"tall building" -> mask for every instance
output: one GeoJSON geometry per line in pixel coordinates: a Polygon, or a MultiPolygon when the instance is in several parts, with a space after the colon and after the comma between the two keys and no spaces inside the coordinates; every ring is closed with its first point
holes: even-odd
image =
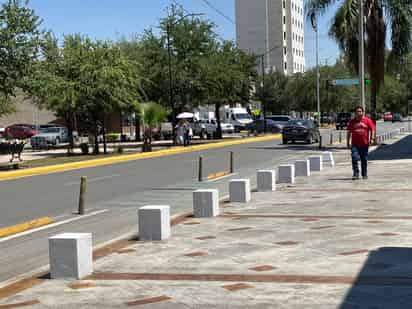
{"type": "Polygon", "coordinates": [[[235,0],[236,12],[236,28],[237,44],[242,50],[259,55],[263,55],[265,71],[278,71],[288,75],[298,72],[304,72],[305,68],[304,47],[304,7],[303,0],[235,0]]]}

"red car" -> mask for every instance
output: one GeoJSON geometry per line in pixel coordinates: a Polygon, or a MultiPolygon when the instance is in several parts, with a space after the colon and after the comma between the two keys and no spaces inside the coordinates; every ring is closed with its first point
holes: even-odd
{"type": "Polygon", "coordinates": [[[5,134],[8,138],[21,139],[27,139],[37,134],[37,132],[35,128],[35,126],[28,124],[13,124],[5,129],[5,134]]]}
{"type": "Polygon", "coordinates": [[[385,122],[388,121],[392,121],[393,119],[393,114],[390,112],[385,112],[383,118],[385,122]]]}

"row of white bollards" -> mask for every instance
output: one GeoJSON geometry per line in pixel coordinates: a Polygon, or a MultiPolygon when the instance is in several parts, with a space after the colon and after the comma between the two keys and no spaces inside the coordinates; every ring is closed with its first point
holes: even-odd
{"type": "MultiPolygon", "coordinates": [[[[50,275],[52,279],[62,279],[71,278],[80,279],[90,275],[93,271],[93,254],[92,233],[64,233],[49,238],[50,275]]],[[[171,235],[170,206],[164,205],[155,205],[153,206],[145,206],[138,209],[138,222],[139,240],[144,241],[158,241],[168,239],[171,235]]],[[[310,176],[312,172],[322,171],[323,166],[335,166],[332,152],[324,152],[320,155],[309,156],[307,160],[299,160],[292,164],[280,165],[278,168],[278,183],[295,183],[295,176],[310,176]]],[[[220,215],[219,200],[219,191],[216,189],[205,189],[193,191],[193,211],[194,217],[200,218],[214,217],[220,215]]],[[[229,181],[229,198],[230,202],[247,203],[251,200],[251,188],[250,179],[234,179],[229,181]]],[[[276,190],[276,174],[275,170],[259,170],[257,173],[257,188],[259,192],[270,192],[276,190]]]]}

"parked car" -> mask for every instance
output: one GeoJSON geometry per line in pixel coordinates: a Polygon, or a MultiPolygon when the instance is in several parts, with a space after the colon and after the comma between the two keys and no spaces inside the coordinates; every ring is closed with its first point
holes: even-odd
{"type": "Polygon", "coordinates": [[[383,118],[384,122],[388,121],[392,121],[393,120],[393,116],[391,112],[385,112],[383,118]]]}
{"type": "Polygon", "coordinates": [[[292,120],[283,128],[282,137],[283,144],[287,144],[290,141],[294,142],[298,140],[303,141],[311,145],[314,142],[319,142],[320,138],[320,134],[319,129],[317,125],[314,121],[305,119],[296,119],[292,120]]]}
{"type": "MultiPolygon", "coordinates": [[[[68,130],[66,127],[58,126],[53,126],[49,127],[47,126],[45,127],[41,127],[39,133],[31,137],[31,145],[33,149],[47,148],[51,145],[58,145],[61,143],[66,143],[69,141],[68,130]]],[[[78,139],[78,133],[75,131],[73,131],[73,135],[74,139],[78,139]]]]}
{"type": "Polygon", "coordinates": [[[352,118],[352,113],[348,112],[341,112],[337,114],[336,123],[336,130],[342,130],[347,129],[349,123],[352,118]]]}
{"type": "MultiPolygon", "coordinates": [[[[216,134],[217,130],[217,123],[215,119],[199,119],[201,120],[194,121],[192,124],[194,136],[198,136],[202,139],[209,139],[213,138],[216,134]]],[[[222,134],[231,134],[235,132],[235,128],[233,124],[231,123],[221,122],[221,126],[222,134]]]]}
{"type": "MultiPolygon", "coordinates": [[[[257,119],[252,123],[248,125],[248,131],[252,133],[260,133],[264,132],[264,120],[262,119],[257,119]]],[[[266,119],[266,124],[267,132],[276,133],[278,133],[282,131],[283,126],[270,119],[266,119]]]]}
{"type": "Polygon", "coordinates": [[[37,134],[37,131],[34,125],[28,124],[14,124],[10,126],[8,126],[5,130],[5,134],[8,138],[19,139],[26,139],[30,138],[36,134],[37,134]]]}
{"type": "Polygon", "coordinates": [[[282,132],[283,127],[288,124],[289,121],[293,119],[291,116],[285,115],[268,115],[270,116],[266,116],[266,119],[272,120],[280,129],[279,133],[280,132],[282,132]]]}
{"type": "Polygon", "coordinates": [[[403,121],[402,116],[400,113],[393,113],[392,118],[392,122],[401,122],[403,121]]]}

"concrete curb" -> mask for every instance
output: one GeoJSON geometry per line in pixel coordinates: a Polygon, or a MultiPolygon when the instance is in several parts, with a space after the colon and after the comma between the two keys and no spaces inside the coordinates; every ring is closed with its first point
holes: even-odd
{"type": "Polygon", "coordinates": [[[5,237],[16,234],[33,229],[47,225],[53,223],[53,219],[49,217],[41,217],[43,218],[39,218],[19,224],[12,226],[1,228],[0,229],[0,238],[5,237]]]}
{"type": "Polygon", "coordinates": [[[62,164],[28,169],[26,170],[5,172],[0,174],[0,181],[46,174],[93,167],[125,162],[130,161],[152,158],[167,156],[178,154],[210,149],[227,147],[228,146],[245,144],[257,142],[267,141],[280,138],[281,134],[276,134],[262,137],[245,138],[240,140],[227,141],[209,144],[198,145],[186,147],[179,147],[147,153],[142,153],[106,158],[89,160],[85,161],[62,164]]]}

